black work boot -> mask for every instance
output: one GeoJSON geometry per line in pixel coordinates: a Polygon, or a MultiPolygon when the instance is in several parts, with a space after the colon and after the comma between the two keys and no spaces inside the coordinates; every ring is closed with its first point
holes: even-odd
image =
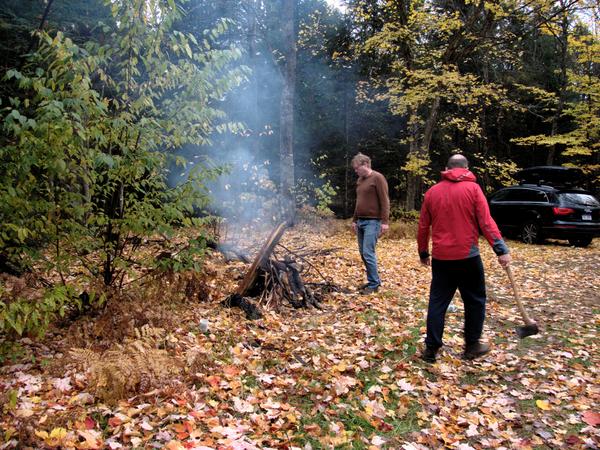
{"type": "Polygon", "coordinates": [[[368,286],[363,288],[359,291],[359,294],[364,295],[369,295],[378,292],[379,288],[378,286],[373,288],[368,286]]]}
{"type": "Polygon", "coordinates": [[[463,358],[467,360],[472,360],[484,355],[490,351],[490,346],[486,344],[480,343],[478,340],[477,342],[470,344],[465,345],[465,349],[463,354],[463,358]]]}
{"type": "Polygon", "coordinates": [[[430,363],[434,363],[436,360],[436,355],[438,350],[431,347],[425,347],[420,356],[420,358],[426,362],[430,363]]]}

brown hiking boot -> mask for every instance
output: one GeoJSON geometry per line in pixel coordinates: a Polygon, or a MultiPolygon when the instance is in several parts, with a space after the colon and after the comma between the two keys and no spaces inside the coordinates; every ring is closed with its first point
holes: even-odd
{"type": "Polygon", "coordinates": [[[479,342],[474,343],[466,345],[463,355],[463,358],[467,360],[471,360],[475,359],[484,355],[490,351],[490,346],[479,342]]]}

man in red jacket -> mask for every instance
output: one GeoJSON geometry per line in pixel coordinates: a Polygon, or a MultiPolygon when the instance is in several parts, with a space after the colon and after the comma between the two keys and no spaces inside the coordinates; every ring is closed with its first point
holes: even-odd
{"type": "Polygon", "coordinates": [[[511,259],[508,249],[490,213],[486,199],[474,176],[468,169],[468,161],[464,156],[456,154],[448,160],[446,171],[442,172],[442,180],[426,192],[420,215],[417,240],[420,260],[423,265],[432,267],[432,277],[427,318],[427,336],[425,340],[425,348],[420,358],[428,362],[434,362],[439,348],[443,345],[442,341],[446,311],[458,287],[465,308],[464,328],[465,349],[463,355],[465,359],[474,359],[489,352],[489,346],[480,342],[485,316],[486,297],[484,271],[479,252],[478,244],[480,231],[492,247],[502,267],[508,265],[511,259]],[[431,230],[432,250],[431,258],[428,249],[431,230]]]}

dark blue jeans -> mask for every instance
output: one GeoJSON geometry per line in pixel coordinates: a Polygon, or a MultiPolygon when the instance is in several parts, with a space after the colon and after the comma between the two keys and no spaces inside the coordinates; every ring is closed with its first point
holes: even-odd
{"type": "Polygon", "coordinates": [[[359,251],[367,273],[367,277],[368,287],[373,289],[379,287],[381,283],[378,273],[377,264],[377,259],[375,249],[381,229],[381,220],[373,219],[357,219],[357,236],[359,251]]]}
{"type": "Polygon", "coordinates": [[[465,309],[464,326],[464,338],[467,345],[475,343],[481,338],[485,316],[486,296],[484,270],[480,255],[463,260],[432,260],[432,277],[427,318],[427,336],[425,340],[426,345],[434,349],[440,348],[443,344],[442,339],[445,323],[445,317],[446,311],[458,287],[465,309]]]}

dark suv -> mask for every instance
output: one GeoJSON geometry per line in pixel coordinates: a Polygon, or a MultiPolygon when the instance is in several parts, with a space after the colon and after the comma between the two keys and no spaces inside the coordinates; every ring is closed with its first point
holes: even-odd
{"type": "Polygon", "coordinates": [[[594,237],[600,236],[600,202],[588,191],[572,187],[583,175],[578,169],[550,166],[540,166],[522,170],[516,175],[521,180],[521,184],[499,190],[490,197],[489,201],[491,213],[502,232],[507,235],[519,235],[524,243],[540,243],[546,238],[568,239],[571,244],[580,247],[587,247],[594,237]]]}

